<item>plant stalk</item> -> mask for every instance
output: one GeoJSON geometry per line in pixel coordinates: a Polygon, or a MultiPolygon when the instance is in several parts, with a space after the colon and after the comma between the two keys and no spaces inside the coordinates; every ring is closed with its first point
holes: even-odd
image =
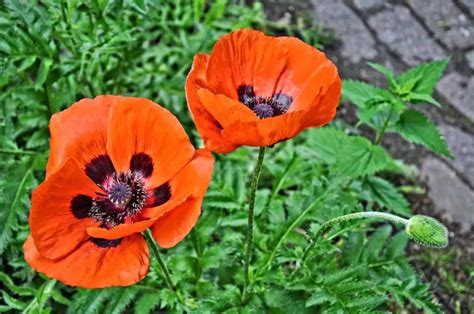
{"type": "Polygon", "coordinates": [[[306,248],[303,254],[302,263],[305,262],[309,254],[317,244],[319,238],[325,230],[336,224],[341,222],[364,218],[378,218],[390,221],[394,223],[406,225],[409,221],[406,219],[392,214],[380,212],[372,212],[361,212],[353,213],[337,217],[330,220],[320,226],[314,237],[316,239],[310,243],[306,248]]]}
{"type": "Polygon", "coordinates": [[[244,278],[242,294],[242,303],[246,302],[248,291],[247,293],[249,278],[249,267],[251,260],[253,248],[253,226],[254,214],[255,196],[259,181],[263,163],[265,152],[266,147],[260,147],[259,152],[258,158],[256,163],[252,177],[251,182],[248,200],[248,223],[247,227],[246,250],[246,254],[244,264],[244,278]]]}
{"type": "Polygon", "coordinates": [[[158,262],[162,275],[169,289],[173,291],[181,302],[184,302],[178,290],[174,284],[173,284],[170,273],[167,267],[165,262],[160,254],[158,245],[152,235],[150,230],[149,229],[142,233],[143,234],[149,245],[158,262]]]}

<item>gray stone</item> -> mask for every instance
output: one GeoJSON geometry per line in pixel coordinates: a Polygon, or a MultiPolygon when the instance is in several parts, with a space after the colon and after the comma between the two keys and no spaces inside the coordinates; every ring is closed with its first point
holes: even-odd
{"type": "Polygon", "coordinates": [[[474,15],[474,0],[459,0],[462,5],[463,5],[469,10],[472,15],[474,15]]]}
{"type": "Polygon", "coordinates": [[[415,65],[419,63],[431,60],[444,58],[445,54],[442,48],[433,40],[425,30],[410,13],[407,8],[399,6],[395,6],[393,10],[384,10],[370,17],[368,20],[369,25],[376,33],[380,41],[384,43],[405,62],[410,65],[415,65]]]}
{"type": "Polygon", "coordinates": [[[367,10],[380,8],[384,5],[386,1],[384,0],[354,0],[354,6],[360,10],[365,11],[367,10]]]}
{"type": "Polygon", "coordinates": [[[433,201],[436,207],[445,211],[449,219],[460,224],[463,232],[469,230],[474,223],[474,192],[469,189],[456,175],[448,166],[438,159],[434,158],[428,158],[423,162],[421,170],[421,176],[427,183],[429,187],[429,196],[433,201]]]}
{"type": "MultiPolygon", "coordinates": [[[[474,136],[470,135],[459,129],[455,127],[446,125],[441,125],[440,128],[443,135],[454,158],[454,160],[447,160],[458,172],[463,174],[464,176],[469,182],[471,186],[474,186],[474,136]]],[[[474,209],[474,203],[473,206],[474,209]]]]}
{"type": "Polygon", "coordinates": [[[429,29],[446,45],[450,48],[465,48],[474,45],[474,27],[469,21],[465,14],[450,0],[409,0],[408,3],[413,9],[416,14],[419,15],[429,29]]]}
{"type": "Polygon", "coordinates": [[[437,91],[451,104],[459,111],[467,117],[472,121],[474,121],[474,77],[469,78],[461,76],[458,72],[452,72],[442,78],[439,82],[437,87],[437,91]]]}
{"type": "Polygon", "coordinates": [[[469,66],[473,71],[474,69],[474,50],[472,50],[466,53],[466,59],[469,66]]]}
{"type": "Polygon", "coordinates": [[[376,56],[377,52],[375,48],[375,42],[370,33],[358,16],[340,0],[313,0],[314,9],[317,19],[324,24],[324,26],[335,30],[336,35],[342,42],[341,55],[352,63],[357,63],[363,60],[368,60],[372,59],[376,56]]]}

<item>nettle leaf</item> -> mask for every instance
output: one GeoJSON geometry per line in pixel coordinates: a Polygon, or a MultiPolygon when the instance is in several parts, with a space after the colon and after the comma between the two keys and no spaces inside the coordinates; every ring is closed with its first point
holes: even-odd
{"type": "Polygon", "coordinates": [[[414,110],[406,110],[395,125],[395,130],[407,140],[411,142],[423,145],[437,153],[444,156],[451,157],[449,150],[443,137],[436,126],[421,112],[414,110]]]}
{"type": "Polygon", "coordinates": [[[407,92],[411,92],[419,94],[426,94],[431,95],[435,87],[446,67],[449,62],[449,59],[445,59],[436,61],[425,63],[411,69],[399,76],[399,80],[401,89],[407,92]]]}
{"type": "Polygon", "coordinates": [[[383,74],[387,79],[391,88],[396,88],[398,85],[397,78],[396,80],[395,76],[391,70],[384,66],[380,64],[368,62],[368,65],[377,71],[383,74]]]}
{"type": "Polygon", "coordinates": [[[415,104],[418,103],[427,103],[432,104],[438,107],[441,107],[441,104],[429,94],[422,94],[414,93],[410,93],[405,99],[404,97],[405,100],[415,104]]]}
{"type": "Polygon", "coordinates": [[[337,173],[351,177],[358,177],[372,174],[385,169],[391,159],[381,147],[373,144],[366,138],[359,136],[349,136],[342,131],[337,129],[328,127],[314,130],[314,135],[310,138],[315,140],[310,142],[312,149],[316,156],[324,162],[332,166],[337,173]]]}
{"type": "Polygon", "coordinates": [[[338,162],[335,166],[336,171],[342,174],[352,177],[358,177],[372,174],[382,170],[386,167],[390,158],[381,146],[373,145],[368,139],[354,135],[342,149],[340,153],[338,162]]]}
{"type": "Polygon", "coordinates": [[[375,101],[383,101],[387,99],[391,98],[391,94],[385,90],[381,89],[369,84],[360,81],[352,80],[343,80],[342,92],[342,96],[344,100],[348,100],[353,103],[360,108],[364,108],[369,101],[373,103],[375,101]]]}
{"type": "Polygon", "coordinates": [[[403,195],[388,181],[382,178],[376,176],[367,178],[364,185],[365,189],[369,194],[367,198],[368,200],[372,200],[382,207],[386,208],[393,211],[398,214],[405,216],[409,216],[411,212],[409,204],[403,195]]]}

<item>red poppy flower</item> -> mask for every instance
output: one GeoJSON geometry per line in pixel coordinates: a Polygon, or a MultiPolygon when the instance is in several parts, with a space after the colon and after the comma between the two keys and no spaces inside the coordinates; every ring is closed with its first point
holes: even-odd
{"type": "Polygon", "coordinates": [[[223,153],[232,151],[241,145],[256,146],[267,146],[291,138],[307,127],[319,127],[329,122],[334,118],[341,91],[341,82],[335,65],[320,51],[295,38],[289,37],[269,37],[258,31],[242,29],[219,38],[210,55],[202,54],[196,55],[186,83],[186,92],[188,105],[198,130],[208,148],[213,151],[223,153]]]}
{"type": "Polygon", "coordinates": [[[176,245],[191,230],[200,214],[200,207],[212,175],[213,159],[208,150],[195,150],[180,123],[170,112],[146,99],[116,96],[100,96],[94,99],[84,99],[64,111],[53,116],[50,123],[51,139],[51,152],[47,166],[46,179],[33,193],[29,221],[31,233],[24,246],[26,260],[36,270],[70,285],[91,288],[130,285],[142,279],[148,271],[149,255],[147,244],[140,232],[150,228],[159,245],[166,248],[176,245]]]}

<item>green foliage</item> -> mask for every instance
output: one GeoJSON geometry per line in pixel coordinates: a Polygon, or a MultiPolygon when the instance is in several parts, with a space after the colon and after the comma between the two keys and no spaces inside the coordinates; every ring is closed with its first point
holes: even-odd
{"type": "Polygon", "coordinates": [[[394,127],[398,132],[401,135],[407,140],[416,143],[421,144],[431,149],[438,154],[446,156],[450,156],[449,150],[442,136],[435,125],[423,114],[421,112],[414,110],[406,110],[400,117],[394,127]]]}
{"type": "Polygon", "coordinates": [[[389,85],[387,89],[382,89],[359,81],[347,80],[343,82],[343,98],[358,106],[357,114],[361,123],[366,124],[374,129],[377,134],[376,142],[378,142],[386,131],[398,133],[408,141],[426,146],[438,154],[450,157],[450,153],[444,140],[436,126],[424,115],[416,110],[408,109],[408,104],[428,103],[441,106],[432,96],[436,84],[440,78],[449,60],[441,60],[423,64],[409,70],[399,76],[395,76],[390,70],[379,64],[369,63],[371,67],[380,72],[387,78],[389,85]]]}
{"type": "Polygon", "coordinates": [[[280,143],[268,150],[255,207],[255,249],[250,275],[251,298],[241,305],[242,265],[245,243],[247,189],[257,150],[244,147],[228,155],[216,155],[215,171],[199,222],[191,234],[176,247],[162,252],[174,282],[178,284],[183,301],[172,291],[166,288],[156,263],[152,258],[147,278],[133,286],[89,290],[69,287],[34,272],[23,259],[22,246],[29,232],[27,223],[31,192],[43,179],[48,150],[49,133],[47,127],[50,116],[82,98],[108,93],[146,97],[165,106],[177,115],[192,138],[199,146],[199,140],[187,110],[183,87],[193,56],[199,52],[209,52],[217,38],[228,31],[243,27],[251,27],[281,34],[297,35],[313,45],[320,46],[328,37],[320,33],[320,28],[300,19],[294,24],[271,23],[265,20],[261,5],[242,6],[240,1],[225,0],[161,1],[132,0],[120,1],[29,1],[9,0],[0,3],[0,87],[1,91],[0,154],[2,169],[0,173],[0,282],[2,293],[0,311],[32,313],[112,313],[189,312],[356,313],[414,310],[438,313],[439,308],[427,285],[421,281],[404,254],[408,239],[406,232],[397,232],[385,225],[373,230],[367,225],[346,222],[333,227],[309,252],[305,252],[312,242],[317,228],[329,219],[345,214],[367,210],[385,210],[406,216],[410,215],[410,206],[398,187],[387,179],[391,175],[403,173],[404,163],[393,160],[379,144],[385,132],[398,132],[408,140],[425,145],[439,153],[447,155],[447,149],[434,126],[420,113],[406,107],[421,101],[435,103],[431,93],[446,64],[442,61],[419,66],[397,77],[380,65],[371,65],[389,78],[389,89],[384,89],[356,81],[345,81],[343,95],[357,107],[359,124],[352,128],[339,121],[326,128],[307,130],[294,139],[280,143]],[[372,142],[357,128],[366,123],[378,133],[378,139],[372,142]]]}

